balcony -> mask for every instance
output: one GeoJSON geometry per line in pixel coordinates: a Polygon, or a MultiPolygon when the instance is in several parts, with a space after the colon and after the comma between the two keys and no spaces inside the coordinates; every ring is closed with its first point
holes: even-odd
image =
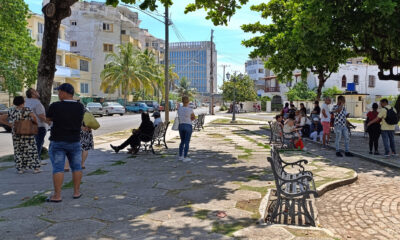
{"type": "MultiPolygon", "coordinates": [[[[70,49],[70,42],[62,39],[58,39],[58,43],[57,48],[59,50],[68,51],[69,53],[70,49]]],[[[41,47],[43,42],[43,34],[40,34],[40,32],[37,36],[36,42],[39,47],[41,47]]]]}
{"type": "Polygon", "coordinates": [[[133,44],[135,46],[140,49],[142,48],[140,41],[136,39],[129,35],[125,34],[121,34],[121,39],[123,43],[127,43],[129,42],[133,44]]]}
{"type": "Polygon", "coordinates": [[[57,71],[56,69],[55,75],[56,77],[69,78],[80,78],[80,70],[76,69],[68,68],[70,67],[65,67],[57,65],[56,66],[57,71]]]}
{"type": "Polygon", "coordinates": [[[265,87],[265,92],[280,92],[280,87],[279,86],[277,87],[265,87]]]}

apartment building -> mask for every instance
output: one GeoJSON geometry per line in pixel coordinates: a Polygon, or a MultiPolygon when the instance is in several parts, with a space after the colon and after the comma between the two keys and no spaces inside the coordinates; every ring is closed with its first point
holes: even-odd
{"type": "Polygon", "coordinates": [[[101,2],[91,2],[81,1],[76,3],[71,7],[72,13],[70,17],[63,20],[63,24],[68,26],[67,33],[67,37],[70,41],[70,45],[71,51],[92,59],[91,86],[93,96],[116,98],[121,96],[120,91],[112,92],[104,92],[100,89],[101,81],[100,75],[106,64],[105,58],[108,53],[117,52],[119,45],[130,42],[139,49],[143,50],[147,49],[153,52],[157,62],[160,62],[163,57],[164,49],[164,41],[153,36],[145,29],[141,29],[138,13],[132,11],[126,7],[120,6],[116,7],[108,6],[101,2]]]}
{"type": "MultiPolygon", "coordinates": [[[[66,34],[67,28],[65,25],[61,25],[60,27],[56,59],[56,70],[53,85],[53,89],[64,83],[69,83],[73,85],[76,91],[76,93],[82,96],[90,96],[92,93],[90,86],[91,80],[91,59],[72,52],[71,51],[70,42],[66,40],[66,34]]],[[[28,25],[27,27],[30,34],[35,43],[38,47],[42,47],[42,43],[44,28],[44,16],[37,14],[32,14],[28,20],[27,18],[28,25]]],[[[56,94],[55,89],[52,94],[56,94]]]]}
{"type": "MultiPolygon", "coordinates": [[[[210,93],[211,59],[211,46],[213,49],[213,92],[216,93],[217,91],[217,53],[215,45],[214,43],[212,47],[210,41],[200,41],[196,42],[182,42],[170,43],[169,48],[169,63],[175,66],[175,72],[178,74],[179,78],[185,77],[191,82],[190,86],[195,89],[200,93],[210,93]]],[[[179,86],[179,79],[174,83],[179,86]]]]}

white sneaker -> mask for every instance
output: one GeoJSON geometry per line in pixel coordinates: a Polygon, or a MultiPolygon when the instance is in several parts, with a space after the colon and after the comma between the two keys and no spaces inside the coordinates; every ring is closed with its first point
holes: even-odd
{"type": "Polygon", "coordinates": [[[183,162],[190,162],[191,160],[191,158],[187,157],[183,159],[183,162]]]}
{"type": "Polygon", "coordinates": [[[178,159],[178,161],[183,161],[184,159],[184,157],[183,156],[179,156],[178,159]]]}

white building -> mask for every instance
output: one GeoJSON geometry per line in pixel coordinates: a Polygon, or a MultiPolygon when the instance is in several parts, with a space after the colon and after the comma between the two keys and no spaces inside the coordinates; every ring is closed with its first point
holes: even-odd
{"type": "Polygon", "coordinates": [[[158,63],[163,57],[163,53],[164,41],[156,38],[150,34],[148,30],[139,28],[140,22],[137,12],[133,12],[127,8],[120,6],[116,8],[108,6],[104,3],[92,1],[92,2],[81,1],[75,3],[71,8],[72,12],[71,16],[61,21],[68,27],[67,36],[71,46],[71,51],[92,59],[92,73],[91,84],[93,96],[116,98],[120,96],[120,92],[106,93],[100,90],[101,81],[100,75],[106,63],[105,58],[108,53],[118,51],[118,46],[129,42],[141,50],[148,49],[154,53],[158,63]]]}

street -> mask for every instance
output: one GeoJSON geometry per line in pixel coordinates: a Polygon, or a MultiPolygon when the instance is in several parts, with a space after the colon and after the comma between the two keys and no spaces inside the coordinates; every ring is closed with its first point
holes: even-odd
{"type": "MultiPolygon", "coordinates": [[[[96,118],[100,124],[101,127],[97,130],[93,132],[94,136],[98,136],[118,131],[126,130],[127,129],[140,127],[139,126],[141,122],[141,118],[140,114],[126,114],[128,115],[121,116],[117,115],[111,116],[98,117],[96,118]]],[[[13,148],[11,134],[5,132],[3,128],[1,128],[0,135],[0,143],[1,141],[0,150],[0,157],[6,155],[13,154],[13,148]]],[[[199,108],[194,110],[196,115],[200,113],[208,113],[208,108],[199,108]]],[[[176,115],[176,111],[174,112],[170,112],[170,121],[175,119],[176,115]]],[[[45,146],[48,146],[49,142],[48,143],[49,132],[46,136],[45,146]]],[[[163,111],[161,114],[163,121],[165,118],[165,114],[163,111]]]]}

